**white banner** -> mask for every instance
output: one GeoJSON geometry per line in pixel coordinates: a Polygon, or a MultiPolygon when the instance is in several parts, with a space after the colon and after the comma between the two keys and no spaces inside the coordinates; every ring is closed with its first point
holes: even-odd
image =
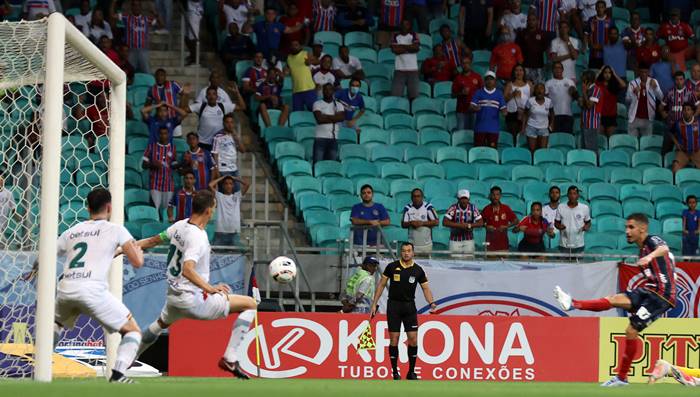
{"type": "MultiPolygon", "coordinates": [[[[419,262],[426,272],[433,295],[438,307],[438,313],[453,315],[521,316],[618,316],[617,310],[613,309],[603,312],[589,312],[585,311],[563,312],[553,296],[553,290],[556,284],[577,299],[593,299],[611,295],[617,292],[618,269],[615,261],[609,261],[577,265],[561,265],[554,267],[539,269],[495,271],[440,266],[436,267],[426,266],[419,262]]],[[[429,308],[424,298],[421,288],[417,285],[416,296],[416,304],[419,314],[427,313],[429,308]]],[[[386,289],[380,302],[380,311],[385,312],[387,293],[386,289]]]]}

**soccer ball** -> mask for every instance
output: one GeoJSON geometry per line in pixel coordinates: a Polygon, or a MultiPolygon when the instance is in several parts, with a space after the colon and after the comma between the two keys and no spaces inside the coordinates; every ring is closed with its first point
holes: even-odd
{"type": "Polygon", "coordinates": [[[279,256],[270,262],[269,267],[269,271],[270,277],[277,282],[283,284],[287,284],[294,280],[297,274],[297,270],[295,262],[291,259],[287,257],[283,256],[279,256]]]}

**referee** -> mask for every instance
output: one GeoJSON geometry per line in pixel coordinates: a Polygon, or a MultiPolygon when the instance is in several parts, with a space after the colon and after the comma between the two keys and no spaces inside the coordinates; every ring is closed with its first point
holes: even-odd
{"type": "Polygon", "coordinates": [[[417,333],[418,329],[417,312],[415,304],[415,296],[416,286],[420,284],[426,301],[430,303],[430,312],[434,313],[436,307],[424,270],[414,262],[414,245],[405,241],[401,246],[401,259],[388,264],[383,273],[371,306],[371,314],[372,318],[377,312],[379,299],[385,287],[389,281],[389,296],[387,306],[387,316],[390,339],[388,350],[391,362],[394,380],[401,380],[397,366],[398,352],[398,345],[402,323],[407,334],[409,365],[409,369],[405,379],[412,380],[418,379],[414,371],[417,355],[417,333]]]}

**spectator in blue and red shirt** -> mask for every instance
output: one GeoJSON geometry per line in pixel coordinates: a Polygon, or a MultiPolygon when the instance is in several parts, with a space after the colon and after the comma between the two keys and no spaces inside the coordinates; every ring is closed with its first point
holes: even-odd
{"type": "Polygon", "coordinates": [[[440,28],[440,34],[442,41],[441,45],[442,45],[444,54],[450,61],[455,68],[462,66],[462,60],[464,56],[472,56],[471,51],[466,46],[463,41],[458,38],[453,37],[453,33],[448,24],[443,24],[440,28]]]}
{"type": "Polygon", "coordinates": [[[265,66],[265,59],[262,52],[259,51],[254,54],[253,60],[253,64],[246,70],[241,78],[242,84],[242,92],[247,96],[253,95],[257,92],[257,88],[267,79],[267,69],[265,66]]]}
{"type": "Polygon", "coordinates": [[[186,138],[189,150],[183,153],[180,163],[180,172],[185,173],[189,171],[193,172],[195,179],[195,190],[203,190],[208,189],[209,182],[214,178],[218,177],[211,152],[199,146],[199,135],[195,132],[189,132],[186,138]]]}
{"type": "Polygon", "coordinates": [[[336,94],[336,100],[344,106],[345,110],[345,119],[344,126],[355,129],[358,133],[361,128],[357,125],[357,121],[365,114],[365,105],[364,100],[360,91],[361,84],[361,80],[353,78],[350,82],[349,87],[346,89],[339,90],[336,94]]]}
{"type": "Polygon", "coordinates": [[[175,81],[171,81],[167,80],[167,75],[165,69],[160,68],[155,71],[155,78],[156,82],[147,93],[145,105],[159,104],[163,102],[171,106],[168,112],[168,117],[176,117],[178,113],[173,107],[178,107],[178,98],[182,89],[180,85],[175,81]]]}
{"type": "Polygon", "coordinates": [[[392,38],[392,34],[400,29],[407,7],[407,0],[380,0],[379,24],[376,39],[376,44],[382,48],[387,47],[390,43],[392,38]]]}
{"type": "Polygon", "coordinates": [[[174,145],[169,142],[169,134],[167,128],[161,128],[159,132],[159,138],[158,142],[150,143],[145,150],[143,158],[143,169],[150,169],[150,182],[149,186],[152,200],[156,209],[167,208],[173,194],[174,188],[173,171],[177,166],[176,150],[174,145]]]}
{"type": "Polygon", "coordinates": [[[598,69],[603,66],[603,47],[609,43],[608,33],[610,28],[614,26],[613,21],[606,12],[606,5],[604,1],[598,1],[596,4],[596,15],[589,19],[585,26],[585,37],[587,45],[591,48],[589,59],[589,68],[598,69]]]}
{"type": "Polygon", "coordinates": [[[192,212],[192,199],[195,192],[195,175],[191,170],[185,172],[183,176],[183,186],[179,191],[174,194],[169,203],[167,210],[168,221],[171,223],[189,218],[192,212]]]}
{"type": "Polygon", "coordinates": [[[265,19],[254,24],[253,29],[256,35],[257,41],[257,47],[264,55],[273,66],[279,58],[279,52],[281,39],[283,34],[295,33],[303,29],[305,24],[299,23],[293,27],[286,26],[276,20],[277,14],[275,7],[267,7],[265,11],[265,19]]]}
{"type": "Polygon", "coordinates": [[[320,0],[315,8],[313,8],[313,24],[312,26],[313,32],[326,31],[333,31],[335,26],[335,22],[337,11],[331,0],[320,0]]]}
{"type": "Polygon", "coordinates": [[[114,13],[115,2],[112,2],[112,16],[117,15],[117,18],[121,20],[125,27],[126,36],[125,41],[129,49],[129,61],[137,73],[138,72],[150,74],[148,48],[149,48],[148,39],[151,30],[154,26],[161,25],[158,18],[150,16],[146,16],[142,14],[142,5],[140,0],[131,0],[131,14],[123,15],[114,13]]]}
{"type": "Polygon", "coordinates": [[[271,68],[268,72],[265,81],[257,87],[257,91],[255,95],[255,99],[260,102],[259,109],[260,114],[267,128],[272,125],[268,110],[271,109],[279,110],[281,112],[278,119],[277,125],[282,126],[286,125],[289,112],[289,106],[283,102],[281,95],[283,84],[282,79],[279,75],[279,71],[275,68],[271,68]]]}
{"type": "Polygon", "coordinates": [[[458,201],[448,208],[443,219],[442,223],[444,227],[450,228],[450,233],[449,250],[453,253],[473,253],[475,249],[473,237],[473,232],[474,228],[483,227],[483,219],[476,205],[470,203],[470,191],[463,189],[458,191],[457,195],[458,201]]]}
{"type": "Polygon", "coordinates": [[[514,233],[522,232],[524,235],[518,246],[518,252],[545,252],[544,235],[546,234],[551,237],[555,236],[553,225],[548,222],[542,215],[542,204],[539,202],[533,202],[531,205],[531,213],[520,221],[513,229],[514,233]]]}
{"type": "Polygon", "coordinates": [[[682,118],[674,125],[671,137],[676,146],[676,155],[671,169],[674,173],[683,168],[691,161],[696,168],[700,168],[700,121],[695,117],[696,107],[694,103],[688,102],[683,105],[682,118]]]}
{"type": "Polygon", "coordinates": [[[694,195],[689,195],[686,200],[688,208],[682,211],[683,229],[683,237],[682,254],[684,255],[692,256],[697,255],[700,231],[698,225],[700,214],[696,209],[697,205],[697,197],[694,195]]]}
{"type": "Polygon", "coordinates": [[[496,74],[492,71],[487,71],[484,78],[485,83],[485,87],[478,90],[474,95],[470,103],[471,110],[476,113],[476,120],[474,130],[474,146],[487,146],[497,148],[500,126],[499,114],[505,115],[506,111],[506,103],[502,91],[496,87],[496,74]]]}
{"type": "Polygon", "coordinates": [[[154,143],[158,141],[159,137],[159,132],[161,128],[167,128],[169,135],[169,142],[172,143],[174,129],[180,124],[182,117],[186,116],[187,113],[164,102],[162,102],[157,104],[144,106],[141,110],[143,121],[149,125],[149,143],[154,143]],[[156,115],[154,116],[150,114],[155,107],[156,109],[156,115]],[[171,111],[175,112],[176,116],[170,117],[169,112],[171,111]]]}
{"type": "MultiPolygon", "coordinates": [[[[675,86],[667,92],[662,101],[662,107],[660,111],[662,118],[666,120],[669,130],[672,130],[675,124],[683,119],[683,108],[685,103],[692,103],[696,108],[700,103],[695,95],[685,84],[685,74],[681,71],[677,71],[673,74],[675,86]]],[[[662,156],[673,150],[673,141],[670,133],[665,133],[662,148],[662,156]]]]}
{"type": "Polygon", "coordinates": [[[583,72],[582,81],[582,94],[579,99],[582,111],[581,116],[582,148],[597,152],[598,146],[598,141],[597,139],[601,124],[601,113],[602,107],[601,103],[602,95],[602,91],[595,81],[595,73],[590,70],[583,72]]]}
{"type": "Polygon", "coordinates": [[[558,24],[560,17],[560,10],[562,7],[562,0],[536,0],[532,2],[530,7],[534,9],[535,13],[539,22],[539,29],[545,33],[547,43],[548,43],[555,38],[558,24]]]}

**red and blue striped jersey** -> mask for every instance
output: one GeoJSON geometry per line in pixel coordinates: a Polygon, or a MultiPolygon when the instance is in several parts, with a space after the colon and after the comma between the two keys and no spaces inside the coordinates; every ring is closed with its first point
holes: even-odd
{"type": "Polygon", "coordinates": [[[400,25],[404,15],[406,8],[406,0],[381,0],[380,21],[380,25],[387,27],[393,27],[398,28],[400,25]]]}
{"type": "Polygon", "coordinates": [[[159,143],[150,143],[144,152],[143,161],[149,164],[154,164],[159,163],[163,165],[160,169],[150,169],[150,189],[163,192],[170,192],[174,191],[173,169],[177,163],[175,146],[171,144],[164,145],[159,143]]]}
{"type": "MultiPolygon", "coordinates": [[[[589,36],[590,44],[597,44],[603,46],[609,43],[608,30],[611,27],[615,26],[612,20],[607,15],[604,19],[600,19],[596,16],[589,20],[586,26],[586,34],[589,36]]],[[[602,50],[591,50],[591,55],[596,58],[601,58],[603,55],[602,50]]]]}
{"type": "MultiPolygon", "coordinates": [[[[445,215],[445,218],[453,222],[461,224],[478,222],[479,220],[483,218],[475,204],[469,203],[467,207],[463,209],[459,203],[456,203],[449,207],[445,215]]],[[[450,241],[466,241],[473,240],[473,229],[454,229],[450,228],[450,241]]]]}
{"type": "Polygon", "coordinates": [[[542,31],[549,32],[556,32],[559,19],[559,10],[561,7],[561,0],[537,0],[531,4],[536,10],[536,14],[539,20],[539,27],[542,31]]]}
{"type": "Polygon", "coordinates": [[[456,39],[452,38],[452,39],[442,43],[443,50],[446,56],[455,67],[463,66],[461,63],[463,54],[461,48],[458,44],[456,39]]]}
{"type": "MultiPolygon", "coordinates": [[[[672,305],[675,305],[676,293],[675,270],[675,263],[672,254],[668,253],[662,257],[653,258],[647,266],[642,268],[642,273],[644,277],[644,288],[655,293],[667,301],[672,305]]],[[[666,242],[658,236],[652,235],[648,235],[644,242],[643,246],[640,250],[639,256],[640,258],[650,254],[660,246],[667,246],[666,242]]]]}
{"type": "Polygon", "coordinates": [[[336,17],[337,11],[334,6],[330,6],[326,8],[320,6],[318,7],[314,7],[313,12],[313,28],[314,32],[325,31],[330,31],[334,30],[335,19],[336,17]]]}
{"type": "Polygon", "coordinates": [[[600,127],[601,113],[601,102],[602,92],[601,88],[594,84],[588,88],[587,93],[590,101],[594,102],[594,106],[589,109],[582,109],[581,117],[582,129],[596,129],[600,127]]]}
{"type": "Polygon", "coordinates": [[[683,150],[687,153],[693,153],[700,150],[700,121],[694,118],[690,123],[680,120],[674,124],[673,132],[683,150]]]}
{"type": "Polygon", "coordinates": [[[253,87],[257,88],[265,81],[267,74],[267,70],[262,67],[258,67],[254,66],[249,67],[246,71],[242,77],[242,81],[247,81],[251,82],[253,87]]]}
{"type": "Polygon", "coordinates": [[[692,93],[694,93],[700,89],[700,80],[696,81],[691,80],[690,78],[685,80],[685,87],[692,93]]]}
{"type": "Polygon", "coordinates": [[[682,120],[682,108],[685,103],[690,102],[697,105],[698,100],[695,96],[692,90],[685,87],[681,90],[674,88],[669,91],[664,98],[662,103],[666,108],[668,112],[668,120],[671,126],[676,122],[682,120]]]}
{"type": "Polygon", "coordinates": [[[143,15],[123,15],[122,20],[126,29],[126,37],[125,41],[128,47],[134,49],[148,48],[148,37],[150,28],[153,23],[154,19],[143,15]]]}
{"type": "Polygon", "coordinates": [[[211,179],[211,171],[214,167],[213,159],[210,152],[201,148],[199,148],[194,152],[187,150],[182,157],[182,164],[188,165],[191,168],[195,175],[195,190],[203,190],[208,189],[208,185],[211,179]]]}
{"type": "Polygon", "coordinates": [[[170,201],[169,206],[175,208],[175,221],[179,221],[190,217],[192,213],[192,202],[194,191],[189,192],[184,189],[185,188],[181,189],[173,195],[170,201]]]}
{"type": "MultiPolygon", "coordinates": [[[[153,104],[157,104],[163,102],[173,106],[177,106],[177,98],[182,89],[176,81],[166,81],[162,86],[154,85],[152,86],[147,95],[147,99],[153,104]]],[[[172,109],[168,109],[169,117],[177,117],[178,113],[172,109]]]]}

